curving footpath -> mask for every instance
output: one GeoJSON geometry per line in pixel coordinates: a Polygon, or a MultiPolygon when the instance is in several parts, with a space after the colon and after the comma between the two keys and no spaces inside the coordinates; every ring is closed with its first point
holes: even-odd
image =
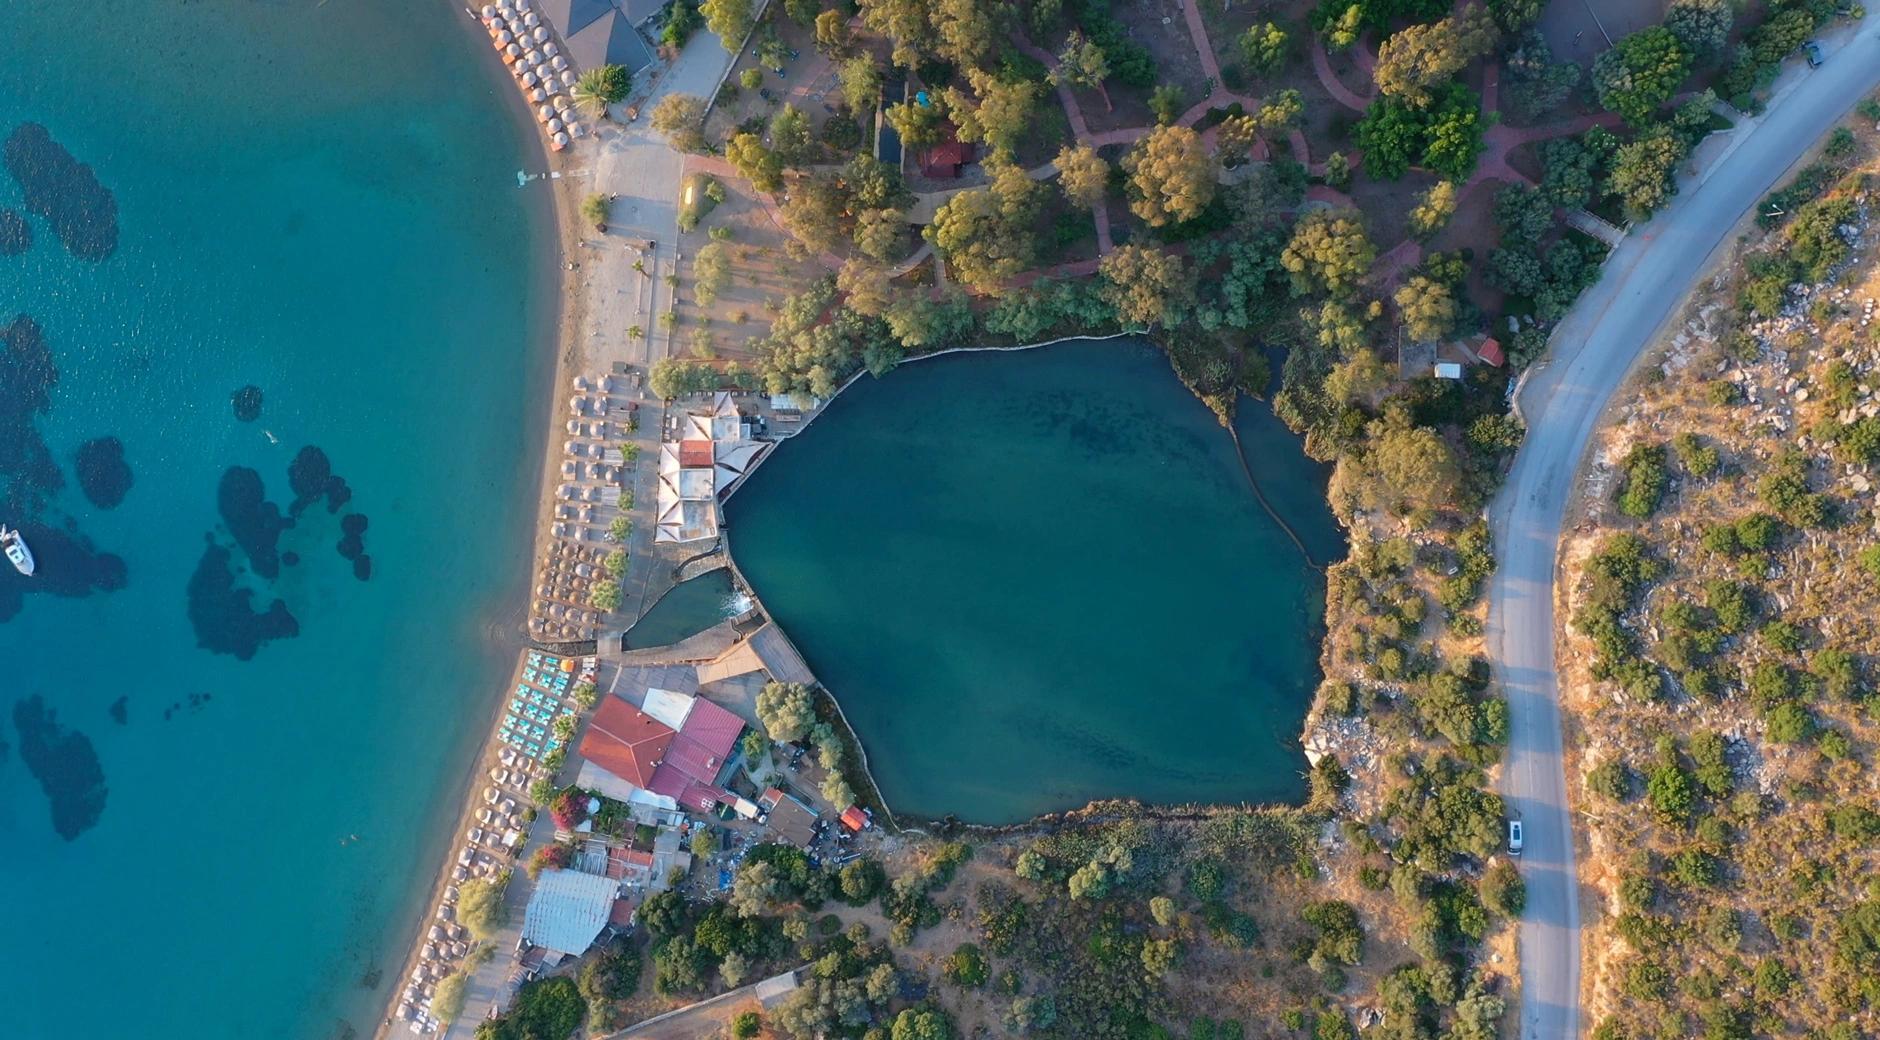
{"type": "Polygon", "coordinates": [[[1571,1040],[1579,1035],[1580,923],[1554,659],[1555,565],[1564,512],[1592,431],[1608,399],[1739,221],[1809,148],[1880,82],[1880,19],[1869,17],[1821,41],[1828,60],[1812,71],[1793,61],[1764,116],[1739,123],[1725,149],[1678,199],[1616,248],[1600,281],[1579,300],[1557,329],[1547,362],[1533,370],[1519,401],[1530,433],[1488,514],[1501,560],[1488,592],[1487,646],[1511,708],[1510,747],[1501,787],[1514,813],[1524,821],[1527,908],[1521,926],[1521,1036],[1530,1040],[1571,1040]]]}

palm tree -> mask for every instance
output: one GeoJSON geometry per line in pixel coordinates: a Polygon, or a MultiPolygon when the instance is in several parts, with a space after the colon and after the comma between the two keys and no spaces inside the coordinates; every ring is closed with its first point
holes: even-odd
{"type": "Polygon", "coordinates": [[[608,106],[623,100],[629,95],[631,87],[631,74],[625,67],[618,65],[604,65],[582,72],[570,94],[577,107],[585,114],[593,118],[600,118],[606,115],[608,106]]]}

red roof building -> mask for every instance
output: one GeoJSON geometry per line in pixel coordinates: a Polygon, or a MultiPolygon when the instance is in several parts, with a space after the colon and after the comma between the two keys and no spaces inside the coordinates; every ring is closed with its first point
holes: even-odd
{"type": "Polygon", "coordinates": [[[1496,339],[1490,338],[1483,342],[1477,352],[1482,361],[1493,367],[1501,367],[1505,362],[1505,357],[1502,347],[1496,339]]]}
{"type": "Polygon", "coordinates": [[[666,757],[676,735],[672,729],[619,698],[607,696],[595,714],[579,746],[579,754],[607,771],[637,787],[648,788],[660,764],[666,757]]]}
{"type": "Polygon", "coordinates": [[[680,464],[682,468],[711,468],[714,463],[713,441],[700,439],[698,440],[681,440],[680,445],[680,464]]]}
{"type": "Polygon", "coordinates": [[[870,826],[870,821],[860,807],[852,805],[845,809],[839,818],[841,823],[850,830],[858,833],[870,826]]]}
{"type": "Polygon", "coordinates": [[[973,144],[960,141],[954,136],[956,129],[950,123],[942,127],[947,139],[925,151],[921,160],[921,169],[924,176],[939,179],[957,179],[961,174],[963,166],[975,159],[975,149],[973,144]]]}

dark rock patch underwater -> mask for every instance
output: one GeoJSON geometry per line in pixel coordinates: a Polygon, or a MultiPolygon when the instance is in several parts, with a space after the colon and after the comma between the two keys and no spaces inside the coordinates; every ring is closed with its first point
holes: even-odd
{"type": "Polygon", "coordinates": [[[16,128],[0,149],[0,160],[21,189],[26,210],[47,220],[69,253],[77,258],[97,262],[114,253],[118,240],[116,201],[90,168],[53,140],[48,129],[38,123],[25,123],[16,128]]]}
{"type": "Polygon", "coordinates": [[[15,702],[13,720],[20,737],[21,758],[38,781],[49,802],[54,831],[69,842],[96,824],[103,811],[108,793],[102,768],[91,741],[83,733],[60,726],[53,711],[37,695],[15,702]]]}
{"type": "Polygon", "coordinates": [[[121,504],[133,481],[132,473],[125,459],[123,443],[111,435],[86,441],[79,448],[76,461],[76,470],[80,485],[87,499],[100,509],[111,509],[121,504]]]}

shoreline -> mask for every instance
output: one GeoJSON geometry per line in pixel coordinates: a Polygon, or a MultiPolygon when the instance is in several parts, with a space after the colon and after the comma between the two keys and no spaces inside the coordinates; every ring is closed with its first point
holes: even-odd
{"type": "MultiPolygon", "coordinates": [[[[532,354],[553,342],[552,356],[524,360],[524,460],[529,459],[528,442],[540,438],[536,452],[509,481],[508,494],[520,494],[532,486],[536,497],[528,561],[519,585],[492,599],[477,615],[482,651],[493,658],[487,689],[474,693],[466,706],[480,721],[455,757],[456,782],[447,784],[435,809],[450,825],[437,827],[422,842],[417,876],[410,883],[410,900],[397,923],[395,935],[373,967],[386,990],[372,986],[372,1036],[383,1039],[396,1027],[395,1011],[406,979],[421,957],[423,928],[433,917],[450,882],[446,867],[449,848],[475,815],[474,796],[508,691],[518,670],[520,657],[528,645],[526,630],[527,604],[549,512],[556,444],[551,427],[555,389],[567,383],[578,351],[576,334],[587,303],[577,280],[566,278],[570,244],[576,238],[574,206],[562,196],[566,180],[546,179],[517,188],[525,192],[539,185],[547,194],[541,202],[524,196],[535,241],[529,245],[529,290],[540,306],[521,349],[532,354]],[[499,658],[507,661],[499,671],[493,663],[499,658]]],[[[527,107],[487,42],[480,22],[465,16],[460,5],[439,5],[474,51],[490,92],[507,96],[496,103],[503,116],[526,141],[519,157],[525,169],[561,170],[527,107]]]]}

